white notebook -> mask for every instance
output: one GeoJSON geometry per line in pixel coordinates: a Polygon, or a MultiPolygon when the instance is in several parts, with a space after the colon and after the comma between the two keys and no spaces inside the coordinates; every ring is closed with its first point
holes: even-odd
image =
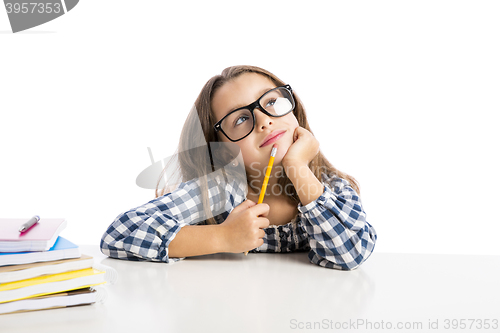
{"type": "Polygon", "coordinates": [[[0,314],[19,312],[32,311],[82,305],[95,303],[100,301],[103,302],[106,297],[106,293],[104,289],[100,288],[96,289],[90,288],[86,288],[65,292],[53,294],[23,300],[4,303],[0,304],[0,314]]]}

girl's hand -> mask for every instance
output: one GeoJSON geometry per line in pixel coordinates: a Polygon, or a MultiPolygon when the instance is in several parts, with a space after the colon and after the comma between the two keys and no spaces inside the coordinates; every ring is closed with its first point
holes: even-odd
{"type": "Polygon", "coordinates": [[[265,235],[263,228],[269,227],[269,221],[266,217],[269,212],[269,205],[264,203],[258,204],[248,199],[232,210],[226,220],[220,225],[223,235],[223,243],[224,252],[236,253],[240,253],[252,250],[260,246],[264,243],[263,238],[265,235]]]}
{"type": "Polygon", "coordinates": [[[282,164],[285,169],[290,166],[304,165],[308,165],[311,160],[319,153],[319,143],[312,133],[304,128],[299,126],[295,129],[293,139],[294,141],[283,158],[282,160],[282,164]]]}

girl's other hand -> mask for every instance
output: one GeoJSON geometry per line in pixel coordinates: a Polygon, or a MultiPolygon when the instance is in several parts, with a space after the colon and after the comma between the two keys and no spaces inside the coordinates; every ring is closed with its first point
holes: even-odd
{"type": "Polygon", "coordinates": [[[223,231],[223,243],[224,252],[237,253],[246,252],[261,246],[264,242],[265,233],[263,229],[269,227],[269,221],[266,217],[269,212],[269,205],[264,203],[258,204],[248,199],[231,211],[227,218],[220,226],[223,231]]]}
{"type": "Polygon", "coordinates": [[[289,166],[300,165],[308,165],[311,160],[319,153],[319,142],[314,136],[311,132],[302,127],[299,126],[295,129],[293,138],[294,142],[292,144],[289,148],[282,160],[282,164],[285,168],[289,166]]]}

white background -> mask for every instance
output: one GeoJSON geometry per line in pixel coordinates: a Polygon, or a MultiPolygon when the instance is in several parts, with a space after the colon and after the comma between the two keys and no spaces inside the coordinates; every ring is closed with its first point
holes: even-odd
{"type": "Polygon", "coordinates": [[[78,244],[97,244],[106,228],[119,213],[154,199],[153,191],[135,186],[135,177],[150,164],[147,147],[152,147],[156,160],[173,153],[185,118],[204,83],[230,65],[249,64],[266,68],[291,85],[305,104],[313,132],[320,142],[322,151],[336,167],[356,177],[361,185],[361,194],[368,219],[379,234],[376,251],[410,253],[500,254],[498,243],[499,226],[498,203],[499,194],[498,121],[500,82],[500,3],[493,1],[367,1],[345,2],[317,1],[224,2],[216,1],[81,1],[71,12],[51,22],[20,33],[12,34],[6,12],[0,9],[0,217],[66,217],[69,223],[62,235],[78,244]]]}

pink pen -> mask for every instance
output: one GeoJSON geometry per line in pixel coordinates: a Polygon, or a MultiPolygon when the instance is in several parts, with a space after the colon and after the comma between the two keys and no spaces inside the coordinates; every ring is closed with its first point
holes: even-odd
{"type": "Polygon", "coordinates": [[[26,232],[36,224],[39,222],[40,218],[37,214],[36,216],[34,216],[21,226],[19,230],[20,233],[24,233],[26,232]]]}

